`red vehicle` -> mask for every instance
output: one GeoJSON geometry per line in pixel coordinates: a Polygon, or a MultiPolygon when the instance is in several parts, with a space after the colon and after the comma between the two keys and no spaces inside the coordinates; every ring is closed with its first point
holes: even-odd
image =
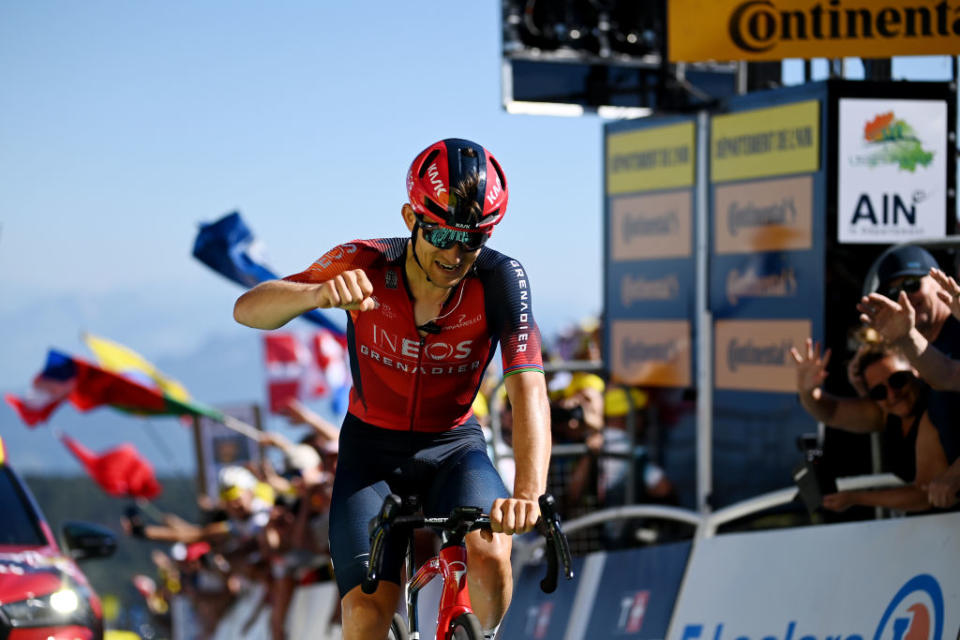
{"type": "Polygon", "coordinates": [[[2,438],[0,438],[0,557],[0,640],[100,640],[103,636],[102,610],[100,601],[77,564],[77,560],[110,555],[116,549],[116,540],[110,532],[91,525],[80,523],[66,523],[63,528],[64,546],[69,552],[64,553],[26,486],[12,469],[2,438]]]}

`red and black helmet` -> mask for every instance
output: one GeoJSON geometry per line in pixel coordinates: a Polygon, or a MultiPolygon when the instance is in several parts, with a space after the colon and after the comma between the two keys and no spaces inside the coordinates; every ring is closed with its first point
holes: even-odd
{"type": "MultiPolygon", "coordinates": [[[[406,182],[409,201],[414,211],[426,221],[459,230],[492,232],[492,227],[503,218],[508,200],[507,185],[503,171],[496,159],[482,146],[464,139],[446,139],[433,144],[418,154],[409,169],[406,182]],[[471,206],[472,202],[461,202],[456,195],[451,196],[453,188],[472,175],[476,176],[475,201],[479,208],[471,206]]],[[[474,198],[471,188],[470,197],[474,198]]]]}

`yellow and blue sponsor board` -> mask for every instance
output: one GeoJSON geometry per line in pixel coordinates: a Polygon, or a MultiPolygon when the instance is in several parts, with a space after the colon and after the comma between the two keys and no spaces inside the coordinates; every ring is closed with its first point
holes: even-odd
{"type": "Polygon", "coordinates": [[[693,186],[695,173],[695,124],[692,119],[682,122],[660,126],[648,126],[609,133],[606,137],[606,195],[614,195],[688,187],[693,186]]]}
{"type": "Polygon", "coordinates": [[[710,178],[714,183],[782,175],[812,173],[820,168],[821,133],[820,128],[820,115],[821,101],[807,100],[788,104],[739,110],[711,118],[710,151],[710,178]]]}
{"type": "Polygon", "coordinates": [[[794,440],[811,429],[811,421],[796,401],[796,370],[789,349],[802,346],[807,337],[822,339],[824,330],[826,231],[826,187],[823,133],[820,123],[824,91],[818,88],[799,88],[791,104],[760,95],[745,96],[731,102],[730,112],[711,119],[709,306],[714,321],[713,332],[713,505],[721,506],[783,486],[799,457],[794,440]]]}

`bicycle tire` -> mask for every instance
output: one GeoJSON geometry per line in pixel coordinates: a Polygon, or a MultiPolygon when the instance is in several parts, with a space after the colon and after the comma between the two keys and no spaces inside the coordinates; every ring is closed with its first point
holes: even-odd
{"type": "Polygon", "coordinates": [[[400,613],[394,613],[390,629],[390,635],[388,636],[388,640],[409,640],[409,638],[406,621],[400,613]]]}
{"type": "Polygon", "coordinates": [[[452,621],[450,633],[448,636],[451,640],[484,640],[482,628],[478,619],[473,613],[462,613],[452,621]]]}

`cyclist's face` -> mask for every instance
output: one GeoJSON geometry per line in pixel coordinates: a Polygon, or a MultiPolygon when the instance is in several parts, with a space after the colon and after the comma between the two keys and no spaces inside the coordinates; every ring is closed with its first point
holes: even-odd
{"type": "MultiPolygon", "coordinates": [[[[480,248],[471,251],[464,248],[461,243],[453,243],[448,249],[441,249],[429,243],[424,237],[422,229],[417,229],[417,241],[415,247],[417,258],[433,284],[442,287],[454,287],[469,272],[481,250],[480,248]]],[[[407,205],[404,209],[405,218],[408,222],[408,226],[412,229],[414,220],[412,208],[407,205]]]]}

